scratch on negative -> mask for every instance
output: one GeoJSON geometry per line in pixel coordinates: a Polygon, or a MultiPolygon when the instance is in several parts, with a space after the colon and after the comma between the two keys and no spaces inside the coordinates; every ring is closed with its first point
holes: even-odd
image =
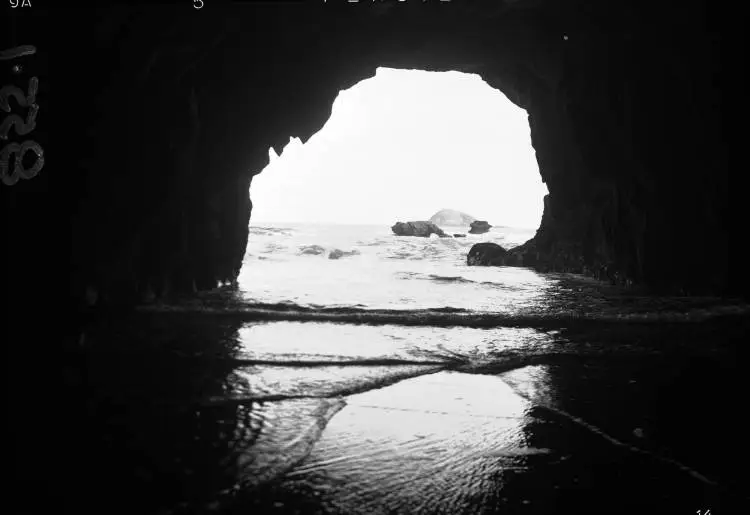
{"type": "Polygon", "coordinates": [[[622,447],[636,453],[644,454],[660,461],[676,467],[684,472],[705,483],[712,486],[718,486],[718,483],[708,478],[691,468],[673,459],[665,457],[620,441],[605,433],[600,429],[573,415],[557,408],[547,405],[534,402],[527,397],[522,395],[527,400],[540,407],[558,414],[568,419],[605,439],[614,445],[622,447]]]}

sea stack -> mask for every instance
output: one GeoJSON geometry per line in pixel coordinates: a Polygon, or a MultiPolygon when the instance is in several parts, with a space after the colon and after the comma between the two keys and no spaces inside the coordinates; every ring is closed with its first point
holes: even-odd
{"type": "Polygon", "coordinates": [[[484,242],[473,245],[467,256],[467,266],[501,266],[505,265],[507,250],[497,244],[489,242],[484,242]]]}
{"type": "Polygon", "coordinates": [[[470,228],[469,233],[472,234],[482,234],[488,232],[492,226],[486,221],[475,221],[470,224],[470,228]]]}
{"type": "Polygon", "coordinates": [[[409,236],[430,237],[430,235],[434,233],[441,237],[449,237],[445,232],[433,223],[426,221],[412,221],[408,222],[398,222],[391,227],[395,235],[402,236],[409,236]]]}

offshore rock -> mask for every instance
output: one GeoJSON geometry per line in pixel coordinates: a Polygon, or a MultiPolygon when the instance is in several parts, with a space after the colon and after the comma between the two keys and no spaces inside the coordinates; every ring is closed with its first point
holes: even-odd
{"type": "Polygon", "coordinates": [[[467,256],[467,266],[501,266],[505,265],[505,261],[508,251],[501,246],[497,244],[489,242],[484,242],[473,245],[467,256]]]}
{"type": "Polygon", "coordinates": [[[432,222],[426,221],[412,221],[408,222],[398,222],[390,228],[397,236],[409,236],[430,237],[432,233],[442,237],[448,237],[448,235],[432,222]]]}
{"type": "Polygon", "coordinates": [[[430,217],[429,221],[440,226],[467,226],[476,220],[476,218],[459,211],[448,209],[442,209],[430,217]]]}
{"type": "Polygon", "coordinates": [[[325,248],[319,245],[310,245],[308,246],[304,246],[300,248],[300,254],[316,255],[320,255],[326,252],[325,248]]]}
{"type": "Polygon", "coordinates": [[[470,228],[469,233],[472,234],[482,234],[488,232],[492,226],[486,221],[475,221],[470,224],[470,228]]]}
{"type": "Polygon", "coordinates": [[[328,258],[331,259],[339,259],[346,256],[358,255],[360,253],[356,250],[348,251],[344,251],[340,249],[334,249],[329,253],[328,258]]]}

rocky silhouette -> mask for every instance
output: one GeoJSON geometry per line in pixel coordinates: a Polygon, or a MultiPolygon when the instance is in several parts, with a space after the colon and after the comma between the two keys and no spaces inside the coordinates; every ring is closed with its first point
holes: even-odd
{"type": "Polygon", "coordinates": [[[470,228],[469,233],[472,234],[482,234],[488,232],[492,226],[486,221],[475,221],[470,224],[470,228]]]}
{"type": "Polygon", "coordinates": [[[428,237],[432,234],[436,234],[441,237],[448,237],[448,235],[432,222],[426,221],[411,221],[407,222],[398,222],[391,227],[394,233],[399,236],[411,236],[428,237]]]}
{"type": "Polygon", "coordinates": [[[501,266],[505,264],[505,259],[508,251],[498,244],[487,242],[483,242],[472,246],[467,256],[467,265],[472,266],[501,266]]]}

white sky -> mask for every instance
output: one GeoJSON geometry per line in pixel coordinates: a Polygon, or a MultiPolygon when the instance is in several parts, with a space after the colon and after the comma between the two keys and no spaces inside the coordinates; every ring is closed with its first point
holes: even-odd
{"type": "Polygon", "coordinates": [[[534,152],[531,146],[527,113],[483,81],[480,76],[453,72],[433,72],[379,68],[376,76],[340,93],[334,103],[331,117],[324,127],[305,144],[293,137],[279,158],[271,149],[271,163],[252,181],[251,194],[253,203],[252,222],[315,222],[392,224],[397,221],[426,220],[441,208],[456,209],[495,225],[538,228],[547,187],[541,181],[534,152]]]}

